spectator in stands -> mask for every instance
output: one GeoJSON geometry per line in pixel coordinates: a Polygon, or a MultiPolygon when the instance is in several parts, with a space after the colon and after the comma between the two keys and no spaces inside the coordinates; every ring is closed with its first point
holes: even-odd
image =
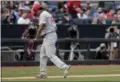
{"type": "Polygon", "coordinates": [[[56,13],[61,14],[65,14],[67,11],[67,7],[66,9],[65,5],[63,1],[59,1],[58,4],[58,12],[56,13]]]}
{"type": "Polygon", "coordinates": [[[18,18],[21,17],[25,8],[28,9],[30,9],[29,5],[27,5],[29,4],[24,2],[26,1],[21,1],[19,5],[18,11],[19,15],[18,18]]]}
{"type": "Polygon", "coordinates": [[[14,15],[14,11],[12,10],[8,10],[8,13],[6,15],[4,21],[3,19],[3,23],[8,24],[15,24],[16,22],[16,16],[14,15]]]}
{"type": "Polygon", "coordinates": [[[92,24],[97,24],[97,20],[99,20],[97,18],[93,18],[92,20],[92,24]]]}
{"type": "Polygon", "coordinates": [[[85,10],[84,14],[85,14],[87,18],[90,18],[90,12],[91,12],[89,8],[85,10]]]}
{"type": "Polygon", "coordinates": [[[30,2],[24,1],[19,1],[19,7],[23,8],[28,7],[29,7],[28,3],[30,2]]]}
{"type": "Polygon", "coordinates": [[[119,25],[120,23],[120,9],[117,9],[116,12],[116,21],[119,25]]]}
{"type": "Polygon", "coordinates": [[[10,4],[9,9],[12,10],[14,15],[16,19],[16,21],[19,19],[20,15],[19,16],[18,5],[15,3],[17,2],[10,1],[10,4]]]}
{"type": "Polygon", "coordinates": [[[53,13],[53,16],[57,23],[58,21],[60,25],[61,22],[62,24],[62,20],[64,17],[65,12],[66,14],[66,9],[65,5],[63,1],[59,1],[58,4],[57,9],[55,9],[57,8],[53,9],[52,15],[53,13]]]}
{"type": "MultiPolygon", "coordinates": [[[[99,16],[103,10],[104,8],[105,7],[101,8],[103,7],[98,7],[94,14],[90,13],[93,11],[91,10],[97,7],[92,8],[92,5],[94,4],[90,4],[90,3],[86,1],[84,7],[87,9],[81,8],[83,7],[80,7],[84,5],[80,3],[83,1],[59,1],[60,2],[56,1],[42,1],[40,5],[39,1],[33,1],[33,7],[29,16],[27,17],[31,19],[32,19],[36,18],[35,19],[36,22],[37,17],[35,17],[35,14],[34,14],[37,7],[38,6],[42,5],[45,9],[49,10],[50,8],[54,10],[53,13],[53,14],[55,13],[56,15],[57,7],[58,5],[58,11],[57,15],[59,14],[63,14],[67,12],[70,13],[71,17],[74,18],[87,18],[89,17],[89,13],[92,14],[93,17],[94,19],[95,17],[94,21],[98,21],[99,20],[95,18],[100,18],[99,17],[99,16]],[[51,2],[51,7],[50,5],[51,2]]],[[[8,8],[9,12],[13,12],[12,13],[11,19],[12,18],[11,22],[12,20],[11,24],[14,23],[12,24],[16,23],[16,20],[18,20],[19,16],[20,18],[23,13],[23,9],[26,7],[31,7],[32,5],[28,4],[32,2],[27,1],[10,1],[8,2],[2,1],[2,3],[5,2],[5,7],[3,4],[2,7],[2,15],[1,14],[2,18],[2,20],[4,19],[5,21],[2,22],[7,23],[9,24],[10,22],[7,20],[5,19],[8,19],[9,17],[7,12],[7,16],[6,14],[3,14],[3,12],[6,12],[8,8]]],[[[119,14],[115,14],[117,15],[115,17],[114,14],[114,9],[112,8],[116,7],[119,8],[119,4],[118,3],[113,5],[115,6],[114,7],[109,9],[110,10],[106,13],[105,17],[106,15],[107,19],[111,19],[112,17],[112,19],[116,17],[116,21],[119,23],[120,22],[120,18],[119,14]]],[[[59,19],[59,16],[55,17],[57,18],[58,17],[59,19]]],[[[110,2],[111,3],[113,4],[114,3],[110,2]]],[[[60,15],[63,16],[65,15],[60,15]]],[[[111,5],[110,7],[112,7],[111,5]]],[[[117,12],[119,13],[119,11],[117,12]]]]}
{"type": "Polygon", "coordinates": [[[3,3],[2,8],[2,12],[3,16],[2,14],[4,21],[3,19],[3,23],[12,24],[16,23],[17,18],[17,14],[18,14],[16,10],[17,9],[17,5],[16,7],[15,2],[11,1],[8,1],[8,5],[5,6],[3,3]],[[7,10],[7,14],[6,12],[7,10]],[[5,18],[4,19],[4,17],[5,17],[5,18]]]}
{"type": "Polygon", "coordinates": [[[94,17],[96,18],[93,18],[92,24],[107,24],[106,17],[104,12],[101,12],[101,15],[100,13],[98,18],[94,17]]]}
{"type": "Polygon", "coordinates": [[[18,18],[22,16],[24,8],[23,7],[19,7],[18,10],[19,17],[18,18]]]}
{"type": "Polygon", "coordinates": [[[100,15],[102,11],[103,11],[101,7],[98,7],[96,12],[94,13],[93,14],[93,18],[98,18],[99,17],[99,13],[100,15]]]}
{"type": "Polygon", "coordinates": [[[42,1],[40,5],[46,10],[49,10],[48,2],[46,1],[43,1],[43,3],[42,1]]]}
{"type": "Polygon", "coordinates": [[[57,4],[58,6],[58,1],[47,1],[48,3],[49,8],[47,9],[52,13],[56,13],[56,12],[58,8],[57,4]]]}
{"type": "Polygon", "coordinates": [[[80,19],[84,19],[87,18],[85,14],[84,13],[83,9],[78,7],[79,8],[76,8],[77,13],[77,17],[80,19]]]}
{"type": "Polygon", "coordinates": [[[18,18],[20,17],[18,8],[16,7],[14,11],[14,15],[16,16],[16,20],[20,19],[18,18]]]}
{"type": "Polygon", "coordinates": [[[79,19],[88,19],[90,14],[90,9],[85,9],[87,8],[81,9],[79,8],[77,15],[79,19]]]}
{"type": "Polygon", "coordinates": [[[5,20],[8,13],[8,10],[6,6],[7,3],[6,3],[2,1],[1,8],[1,18],[2,24],[5,24],[6,23],[5,20]]]}
{"type": "Polygon", "coordinates": [[[25,4],[22,2],[20,2],[19,5],[18,9],[19,15],[19,17],[21,17],[23,13],[23,9],[25,8],[25,4]]]}
{"type": "Polygon", "coordinates": [[[18,19],[17,24],[30,24],[30,18],[29,20],[28,16],[30,12],[30,9],[26,7],[26,8],[23,9],[23,12],[22,16],[18,19]]]}
{"type": "Polygon", "coordinates": [[[10,4],[8,6],[9,9],[15,9],[15,7],[16,7],[14,2],[12,1],[10,1],[10,4]]]}
{"type": "Polygon", "coordinates": [[[65,15],[64,13],[63,23],[72,24],[73,23],[72,19],[70,15],[66,13],[65,15]]]}
{"type": "Polygon", "coordinates": [[[98,24],[107,24],[106,18],[104,14],[100,14],[99,17],[98,24]]]}
{"type": "Polygon", "coordinates": [[[88,1],[85,1],[85,3],[81,5],[88,9],[92,8],[91,7],[90,4],[92,4],[88,1]]]}
{"type": "Polygon", "coordinates": [[[106,18],[109,19],[115,19],[114,13],[115,13],[114,9],[113,8],[109,8],[108,12],[106,14],[106,18]]]}
{"type": "Polygon", "coordinates": [[[78,10],[78,8],[81,8],[81,2],[80,1],[68,1],[67,6],[68,7],[68,12],[71,14],[72,18],[77,18],[77,11],[76,10],[78,10]],[[77,8],[77,9],[76,9],[77,8]]]}
{"type": "Polygon", "coordinates": [[[59,24],[72,24],[73,22],[71,15],[67,13],[64,14],[64,15],[56,19],[56,23],[59,24]]]}

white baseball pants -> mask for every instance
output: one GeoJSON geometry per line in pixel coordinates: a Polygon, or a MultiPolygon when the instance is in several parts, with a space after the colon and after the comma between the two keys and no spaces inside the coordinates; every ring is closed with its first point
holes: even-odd
{"type": "Polygon", "coordinates": [[[59,68],[62,70],[66,68],[68,66],[63,62],[55,55],[56,53],[56,49],[55,44],[57,40],[57,36],[56,32],[51,33],[47,34],[43,40],[43,41],[40,52],[40,70],[41,74],[47,74],[47,64],[48,58],[59,68]]]}

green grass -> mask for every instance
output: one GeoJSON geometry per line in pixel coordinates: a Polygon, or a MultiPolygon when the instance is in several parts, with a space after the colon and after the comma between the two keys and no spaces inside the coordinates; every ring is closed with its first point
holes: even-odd
{"type": "MultiPolygon", "coordinates": [[[[71,67],[71,69],[69,73],[69,75],[91,75],[106,74],[120,74],[120,66],[116,66],[100,67],[83,67],[85,66],[81,67],[73,67],[75,66],[71,67]]],[[[17,81],[19,80],[15,81],[13,80],[10,82],[45,82],[45,81],[49,82],[53,82],[53,81],[57,82],[57,81],[62,82],[66,82],[69,81],[67,82],[71,81],[69,82],[81,81],[79,82],[86,81],[90,81],[88,82],[92,81],[90,82],[96,81],[94,82],[100,81],[109,82],[114,81],[112,82],[118,81],[120,82],[120,77],[101,77],[97,78],[99,77],[91,78],[69,78],[69,77],[65,79],[61,78],[57,78],[51,79],[52,78],[44,79],[28,80],[20,81],[22,80],[17,81]]],[[[39,67],[7,67],[9,68],[5,67],[6,68],[2,67],[2,77],[19,77],[28,76],[26,77],[31,76],[36,76],[39,72],[39,67]]],[[[62,71],[55,67],[48,67],[48,75],[51,76],[51,75],[55,76],[59,75],[63,75],[63,71],[62,71]]],[[[8,82],[6,79],[5,81],[1,81],[4,82],[8,82]]]]}
{"type": "MultiPolygon", "coordinates": [[[[119,66],[115,67],[112,67],[108,68],[110,67],[104,68],[98,68],[100,67],[96,68],[81,68],[77,67],[79,68],[71,67],[71,69],[69,73],[71,75],[86,75],[91,74],[89,75],[100,74],[120,74],[120,66],[118,67],[119,66]]],[[[24,67],[26,68],[22,67],[24,68],[20,68],[16,67],[18,68],[8,68],[10,69],[4,68],[6,69],[2,68],[2,77],[10,77],[25,76],[36,76],[39,72],[39,67],[24,67]]],[[[49,76],[54,75],[62,75],[63,73],[64,72],[55,67],[48,67],[48,74],[49,76]]]]}
{"type": "MultiPolygon", "coordinates": [[[[57,82],[73,82],[77,81],[81,82],[85,81],[83,82],[87,81],[91,82],[89,81],[94,82],[92,81],[96,82],[100,81],[105,82],[113,82],[117,81],[120,82],[120,77],[112,77],[108,78],[107,76],[107,78],[103,77],[105,78],[102,77],[100,78],[65,78],[67,79],[61,78],[48,79],[44,79],[32,80],[23,80],[25,81],[21,80],[22,81],[19,80],[15,81],[15,80],[11,82],[19,82],[17,81],[22,82],[54,82],[52,81],[57,82]]],[[[1,81],[4,82],[9,82],[7,81],[1,81]]]]}

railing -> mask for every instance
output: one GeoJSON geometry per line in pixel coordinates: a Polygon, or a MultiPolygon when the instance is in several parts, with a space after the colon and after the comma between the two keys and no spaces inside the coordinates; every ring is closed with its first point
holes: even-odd
{"type": "MultiPolygon", "coordinates": [[[[90,43],[93,42],[100,42],[105,43],[105,42],[109,43],[112,42],[116,42],[120,43],[120,39],[111,39],[97,38],[82,38],[78,39],[68,38],[60,38],[60,40],[59,38],[57,42],[59,46],[59,42],[72,42],[85,43],[87,44],[87,49],[75,50],[73,51],[76,52],[83,52],[87,51],[87,57],[91,51],[96,51],[96,49],[91,49],[90,46],[91,46],[90,43]]],[[[15,42],[20,43],[24,43],[25,46],[28,46],[25,44],[29,41],[27,40],[23,40],[18,38],[14,39],[16,38],[2,38],[1,43],[10,43],[14,44],[14,42],[17,43],[15,42]]],[[[60,53],[65,52],[70,52],[70,50],[68,50],[58,49],[60,53]]],[[[42,41],[42,39],[39,39],[35,40],[36,43],[38,43],[42,41]]],[[[35,50],[35,52],[39,52],[39,50],[35,50]]],[[[13,51],[16,52],[20,52],[18,51],[13,51]]],[[[2,51],[2,52],[6,52],[4,51],[6,50],[2,51]]],[[[108,51],[110,51],[109,49],[108,51]]]]}
{"type": "MultiPolygon", "coordinates": [[[[82,38],[78,39],[74,38],[60,38],[60,40],[59,38],[57,42],[63,42],[67,41],[72,42],[120,42],[120,39],[111,39],[97,38],[82,38]]],[[[1,43],[5,42],[9,42],[7,43],[12,42],[28,42],[28,40],[24,40],[17,38],[2,38],[1,41],[1,43]]],[[[35,40],[35,42],[41,42],[42,40],[43,39],[39,39],[35,40]]]]}
{"type": "MultiPolygon", "coordinates": [[[[111,39],[97,38],[82,38],[78,39],[64,38],[60,38],[60,40],[59,38],[57,42],[59,45],[59,42],[69,42],[67,41],[72,42],[86,43],[88,47],[86,48],[88,49],[73,50],[76,52],[80,51],[83,52],[87,51],[87,55],[89,55],[90,51],[96,51],[96,49],[91,49],[90,44],[92,42],[100,42],[104,43],[105,42],[109,43],[112,42],[116,42],[120,43],[120,39],[111,39]]],[[[105,61],[101,60],[90,60],[89,59],[82,61],[83,60],[76,61],[72,60],[74,61],[66,61],[64,62],[69,63],[71,62],[71,64],[119,64],[120,62],[119,60],[112,60],[114,61],[110,60],[103,60],[105,61]]],[[[2,61],[2,65],[4,66],[15,65],[39,65],[39,61],[28,61],[30,62],[26,61],[21,61],[17,62],[13,61],[15,62],[11,61],[12,62],[8,61],[9,62],[5,61],[2,61]]],[[[14,44],[14,42],[17,43],[15,42],[20,43],[24,43],[25,47],[27,45],[25,44],[29,41],[27,40],[23,40],[18,38],[14,39],[16,38],[2,38],[1,41],[2,45],[4,43],[10,43],[14,44]]],[[[14,50],[10,51],[3,50],[2,52],[9,52],[7,53],[11,52],[15,52],[19,53],[17,52],[27,51],[24,49],[20,51],[18,51],[14,50]]],[[[59,51],[60,53],[65,52],[69,52],[70,50],[59,49],[59,51]]],[[[38,43],[42,41],[42,39],[38,39],[34,42],[38,43]]],[[[35,52],[39,52],[39,50],[35,50],[35,52]]]]}

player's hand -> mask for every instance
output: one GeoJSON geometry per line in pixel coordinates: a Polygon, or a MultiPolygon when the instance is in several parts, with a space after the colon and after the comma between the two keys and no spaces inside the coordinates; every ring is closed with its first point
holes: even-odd
{"type": "Polygon", "coordinates": [[[38,38],[35,38],[37,37],[33,38],[30,40],[34,41],[38,38]]]}
{"type": "Polygon", "coordinates": [[[33,24],[33,22],[28,23],[31,24],[33,24]]]}
{"type": "Polygon", "coordinates": [[[32,39],[35,41],[37,38],[32,39]]]}

